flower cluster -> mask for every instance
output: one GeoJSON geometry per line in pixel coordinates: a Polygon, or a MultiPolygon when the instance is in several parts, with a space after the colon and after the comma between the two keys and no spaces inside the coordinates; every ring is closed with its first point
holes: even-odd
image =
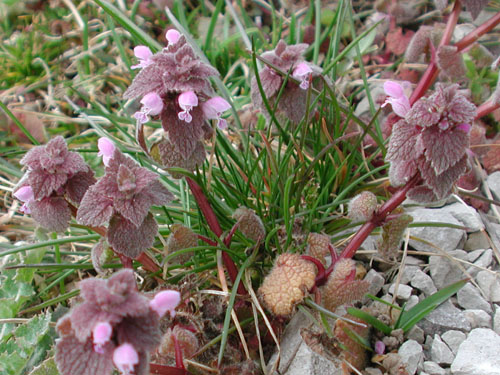
{"type": "Polygon", "coordinates": [[[421,98],[405,113],[404,118],[394,124],[391,138],[387,152],[386,159],[391,162],[389,173],[390,181],[393,186],[402,186],[418,173],[422,178],[423,182],[408,192],[408,197],[419,202],[430,202],[442,199],[449,195],[455,182],[467,169],[467,156],[466,151],[469,144],[469,131],[476,113],[476,108],[458,88],[456,84],[448,86],[437,84],[435,92],[428,97],[421,98]]]}
{"type": "MultiPolygon", "coordinates": [[[[215,97],[208,78],[212,76],[218,76],[218,72],[212,67],[201,61],[196,55],[192,48],[186,41],[185,37],[175,30],[169,30],[166,36],[169,43],[167,47],[154,55],[146,46],[139,46],[134,49],[134,53],[139,60],[139,64],[132,67],[141,69],[123,96],[127,99],[141,98],[142,109],[133,115],[140,124],[147,122],[150,116],[160,115],[163,128],[168,134],[169,141],[174,147],[173,151],[181,155],[183,159],[189,159],[199,146],[199,141],[210,136],[213,130],[205,121],[215,119],[219,128],[227,127],[226,120],[222,119],[222,114],[230,108],[229,102],[220,97],[215,97]]],[[[174,157],[166,156],[166,162],[171,161],[174,157]]]]}
{"type": "Polygon", "coordinates": [[[128,269],[119,271],[107,280],[92,278],[86,279],[80,282],[81,295],[84,301],[58,321],[57,328],[60,337],[57,341],[55,358],[59,372],[63,375],[110,375],[114,366],[124,375],[149,375],[149,355],[161,342],[160,319],[168,310],[172,318],[175,314],[175,309],[180,301],[180,292],[169,290],[158,292],[151,301],[137,291],[133,271],[128,269]]]}
{"type": "MultiPolygon", "coordinates": [[[[288,81],[276,108],[294,123],[300,123],[306,112],[306,104],[307,92],[312,78],[319,76],[321,72],[321,68],[311,63],[305,62],[302,56],[308,46],[307,44],[300,44],[287,46],[286,41],[280,40],[273,51],[263,53],[261,57],[274,66],[280,69],[285,73],[290,71],[292,77],[301,83],[297,84],[291,80],[288,81]]],[[[258,73],[264,93],[271,107],[275,106],[278,93],[284,83],[284,78],[270,66],[266,65],[258,73]]],[[[252,99],[254,106],[259,108],[266,116],[270,116],[264,103],[258,85],[257,80],[254,76],[251,83],[252,99]]]]}
{"type": "Polygon", "coordinates": [[[35,221],[43,227],[49,230],[61,232],[68,227],[72,215],[66,199],[74,203],[79,203],[90,185],[95,182],[94,173],[79,154],[69,151],[63,137],[57,136],[44,146],[36,146],[21,159],[20,163],[28,168],[26,173],[15,190],[14,196],[24,202],[21,211],[32,215],[35,221]]]}
{"type": "Polygon", "coordinates": [[[109,223],[107,234],[107,241],[116,251],[132,258],[137,257],[143,251],[151,246],[158,229],[156,221],[149,212],[151,205],[163,205],[171,201],[175,197],[159,182],[157,174],[145,168],[141,167],[132,159],[123,154],[111,144],[109,140],[100,142],[100,150],[103,156],[106,166],[105,170],[106,174],[87,190],[78,209],[77,220],[81,224],[91,226],[99,226],[109,223]]]}

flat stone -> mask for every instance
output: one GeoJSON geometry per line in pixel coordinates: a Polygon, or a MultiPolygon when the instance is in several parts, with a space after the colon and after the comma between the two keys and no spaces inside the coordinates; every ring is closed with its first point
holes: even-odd
{"type": "Polygon", "coordinates": [[[464,250],[469,251],[488,248],[490,244],[484,232],[475,232],[473,233],[469,233],[466,241],[464,245],[464,250]]]}
{"type": "Polygon", "coordinates": [[[490,305],[481,295],[478,289],[471,284],[472,283],[468,283],[457,292],[457,299],[458,305],[465,309],[479,309],[483,310],[488,313],[493,313],[490,305]]]}
{"type": "Polygon", "coordinates": [[[436,363],[431,361],[426,361],[423,363],[423,367],[424,371],[430,375],[445,375],[446,373],[446,371],[436,363]]]}
{"type": "Polygon", "coordinates": [[[492,316],[483,310],[477,309],[469,309],[464,311],[465,316],[470,323],[472,329],[477,328],[491,328],[492,316]]]}
{"type": "Polygon", "coordinates": [[[413,277],[417,271],[420,271],[420,267],[416,265],[405,265],[405,266],[402,271],[400,282],[403,284],[409,284],[413,277]]]}
{"type": "Polygon", "coordinates": [[[408,339],[417,341],[419,344],[423,344],[425,339],[424,334],[424,332],[417,324],[410,329],[406,335],[407,340],[408,339]]]}
{"type": "MultiPolygon", "coordinates": [[[[410,228],[410,235],[417,238],[424,240],[446,251],[455,250],[463,245],[465,238],[465,231],[460,229],[445,227],[416,227],[410,228]]],[[[443,208],[417,208],[407,211],[414,219],[413,223],[426,222],[434,222],[447,223],[457,225],[463,225],[457,219],[443,208]]],[[[410,239],[409,244],[416,250],[431,252],[436,253],[436,249],[420,241],[410,239]]]]}
{"type": "MultiPolygon", "coordinates": [[[[401,299],[403,300],[407,300],[410,298],[413,288],[407,285],[402,284],[398,284],[397,292],[396,297],[401,299]]],[[[389,293],[393,295],[396,289],[396,284],[392,284],[389,289],[389,293]]]]}
{"type": "Polygon", "coordinates": [[[486,180],[487,183],[489,188],[493,194],[496,198],[496,199],[500,199],[500,170],[489,175],[486,180]]]}
{"type": "MultiPolygon", "coordinates": [[[[441,255],[429,256],[429,269],[431,277],[437,289],[439,290],[448,285],[465,278],[466,276],[460,268],[457,261],[441,255]]],[[[467,260],[467,252],[460,250],[448,251],[448,254],[453,258],[457,258],[463,260],[467,260]]]]}
{"type": "Polygon", "coordinates": [[[489,271],[480,271],[476,276],[476,280],[478,284],[489,301],[495,303],[500,302],[500,275],[497,273],[495,274],[489,271]]]}
{"type": "Polygon", "coordinates": [[[480,216],[474,208],[460,202],[448,205],[442,208],[442,212],[448,212],[464,226],[467,227],[467,233],[476,232],[484,229],[484,225],[482,221],[480,216]]]}
{"type": "Polygon", "coordinates": [[[493,317],[493,328],[496,333],[500,335],[500,307],[499,305],[495,305],[495,313],[493,317]]]}
{"type": "Polygon", "coordinates": [[[481,271],[481,268],[488,268],[491,264],[493,260],[493,253],[492,249],[486,249],[482,254],[474,263],[475,266],[470,266],[467,270],[470,275],[474,277],[481,271]]]}
{"type": "MultiPolygon", "coordinates": [[[[315,352],[304,342],[302,342],[299,347],[295,355],[286,372],[281,372],[281,374],[288,375],[302,375],[306,374],[317,375],[329,374],[336,375],[341,375],[342,372],[340,364],[335,364],[321,355],[315,352]]],[[[281,363],[280,368],[281,370],[281,363]]]]}
{"type": "Polygon", "coordinates": [[[451,366],[451,371],[453,375],[500,375],[500,336],[491,329],[481,328],[476,328],[470,332],[467,338],[460,346],[457,354],[451,366]]]}
{"type": "Polygon", "coordinates": [[[441,340],[440,336],[436,334],[434,337],[431,347],[431,359],[438,364],[450,365],[454,361],[454,356],[450,348],[441,340]]]}
{"type": "Polygon", "coordinates": [[[479,249],[469,252],[467,256],[467,261],[473,263],[477,260],[478,260],[481,255],[483,255],[484,251],[484,247],[483,249],[479,249]]]}
{"type": "Polygon", "coordinates": [[[368,291],[368,293],[372,294],[373,295],[377,295],[380,291],[385,283],[385,280],[383,276],[378,272],[373,269],[369,269],[371,270],[365,275],[364,280],[369,282],[370,284],[368,291]]]}
{"type": "Polygon", "coordinates": [[[458,349],[461,344],[466,338],[467,337],[465,333],[460,331],[454,330],[449,330],[441,335],[442,340],[445,342],[455,355],[458,351],[458,349]]]}
{"type": "Polygon", "coordinates": [[[422,347],[419,343],[414,340],[408,340],[402,344],[398,351],[399,356],[400,356],[402,361],[406,364],[406,370],[410,375],[414,375],[419,367],[423,361],[424,354],[422,347]]]}
{"type": "Polygon", "coordinates": [[[457,308],[448,300],[447,300],[426,316],[418,325],[428,334],[441,334],[449,330],[456,330],[468,332],[471,328],[470,324],[461,310],[457,308]]]}
{"type": "Polygon", "coordinates": [[[436,292],[437,292],[437,290],[431,277],[422,271],[421,270],[417,270],[411,280],[411,286],[421,291],[427,296],[428,296],[436,292]]]}
{"type": "Polygon", "coordinates": [[[418,296],[416,295],[411,295],[409,299],[407,301],[405,307],[406,310],[408,310],[410,309],[420,302],[420,300],[418,296]]]}

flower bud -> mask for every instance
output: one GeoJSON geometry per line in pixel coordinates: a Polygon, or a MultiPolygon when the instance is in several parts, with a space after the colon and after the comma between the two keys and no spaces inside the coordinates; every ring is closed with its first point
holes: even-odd
{"type": "Polygon", "coordinates": [[[368,191],[364,191],[353,198],[349,203],[349,217],[355,221],[368,221],[372,219],[374,213],[377,208],[377,200],[376,196],[372,193],[368,191]]]}
{"type": "Polygon", "coordinates": [[[244,207],[240,207],[233,213],[232,218],[238,220],[238,228],[246,237],[253,240],[253,241],[264,240],[266,234],[264,226],[261,219],[256,215],[254,211],[248,208],[244,207]]]}
{"type": "Polygon", "coordinates": [[[158,293],[155,296],[149,303],[151,309],[155,311],[160,317],[163,317],[167,311],[169,312],[171,317],[175,317],[176,311],[175,313],[175,308],[179,305],[180,301],[180,294],[178,291],[170,290],[166,290],[158,293]]]}

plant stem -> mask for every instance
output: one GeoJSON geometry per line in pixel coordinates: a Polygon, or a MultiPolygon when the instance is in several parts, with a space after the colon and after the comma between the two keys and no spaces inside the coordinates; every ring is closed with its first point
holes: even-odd
{"type": "Polygon", "coordinates": [[[491,113],[497,109],[500,108],[500,103],[496,103],[492,101],[486,101],[486,102],[480,105],[477,109],[477,114],[475,118],[476,119],[478,119],[491,113]]]}
{"type": "Polygon", "coordinates": [[[458,48],[458,52],[462,51],[473,43],[483,35],[491,30],[495,27],[500,23],[500,12],[499,12],[483,24],[479,26],[474,30],[454,45],[458,48]]]}
{"type": "Polygon", "coordinates": [[[406,198],[407,192],[416,185],[421,179],[419,175],[415,175],[406,185],[399,190],[388,200],[384,203],[371,220],[362,225],[358,231],[354,236],[340,255],[340,258],[352,258],[361,245],[374,229],[384,221],[388,215],[402,203],[406,198]]]}

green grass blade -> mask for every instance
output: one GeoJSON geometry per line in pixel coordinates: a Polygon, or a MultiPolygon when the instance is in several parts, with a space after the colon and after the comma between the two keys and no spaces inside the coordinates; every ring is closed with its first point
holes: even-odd
{"type": "Polygon", "coordinates": [[[360,319],[373,326],[373,327],[386,335],[390,335],[392,331],[392,328],[387,325],[368,313],[359,309],[353,308],[351,307],[347,309],[347,312],[351,315],[360,319]]]}

